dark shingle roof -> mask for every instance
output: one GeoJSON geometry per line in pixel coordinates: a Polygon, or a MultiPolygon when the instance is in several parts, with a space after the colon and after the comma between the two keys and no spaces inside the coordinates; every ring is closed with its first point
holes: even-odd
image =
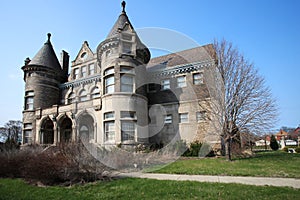
{"type": "Polygon", "coordinates": [[[129,19],[125,11],[122,11],[122,12],[115,23],[111,30],[107,36],[107,38],[109,38],[113,37],[118,34],[119,30],[124,28],[124,27],[127,22],[131,27],[133,30],[133,27],[129,20],[129,19]]]}
{"type": "Polygon", "coordinates": [[[185,50],[183,51],[178,52],[169,54],[163,56],[152,58],[149,62],[147,66],[148,70],[152,71],[153,70],[157,70],[175,66],[181,65],[198,62],[207,61],[215,59],[214,50],[213,51],[213,46],[212,44],[208,44],[203,46],[185,50]]]}
{"type": "Polygon", "coordinates": [[[61,71],[62,70],[59,62],[56,55],[54,50],[50,41],[50,36],[52,35],[48,33],[48,39],[44,44],[43,46],[28,64],[29,66],[31,65],[47,67],[52,69],[61,71]]]}

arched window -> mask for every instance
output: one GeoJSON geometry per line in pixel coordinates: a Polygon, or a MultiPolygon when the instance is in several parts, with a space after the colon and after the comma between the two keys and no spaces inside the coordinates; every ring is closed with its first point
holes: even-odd
{"type": "Polygon", "coordinates": [[[93,98],[99,98],[100,96],[100,89],[97,87],[93,88],[93,90],[91,92],[91,98],[95,99],[93,98]]]}
{"type": "Polygon", "coordinates": [[[74,92],[71,92],[68,96],[67,100],[67,104],[69,104],[74,103],[75,97],[75,96],[74,92]]]}
{"type": "Polygon", "coordinates": [[[82,90],[79,95],[80,102],[82,102],[88,100],[86,90],[82,90]]]}
{"type": "Polygon", "coordinates": [[[104,92],[105,94],[109,93],[113,93],[115,89],[114,88],[115,83],[114,74],[114,68],[112,67],[107,69],[104,72],[104,92]]]}

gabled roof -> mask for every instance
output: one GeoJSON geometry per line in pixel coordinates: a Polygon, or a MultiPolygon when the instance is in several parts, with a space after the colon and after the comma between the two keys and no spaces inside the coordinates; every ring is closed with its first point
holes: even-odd
{"type": "Polygon", "coordinates": [[[48,39],[44,44],[43,46],[33,58],[29,63],[28,66],[32,65],[45,67],[60,71],[62,70],[61,66],[58,60],[52,45],[50,41],[51,34],[49,32],[48,35],[48,39]]]}
{"type": "Polygon", "coordinates": [[[132,30],[133,28],[133,27],[124,9],[121,14],[119,16],[117,20],[111,30],[107,36],[107,38],[111,38],[117,35],[121,29],[122,30],[127,24],[131,27],[132,30]]]}
{"type": "Polygon", "coordinates": [[[78,53],[74,61],[72,61],[72,65],[81,63],[91,59],[93,59],[94,55],[94,54],[90,48],[88,43],[87,41],[83,41],[85,42],[83,43],[81,48],[78,53]]]}

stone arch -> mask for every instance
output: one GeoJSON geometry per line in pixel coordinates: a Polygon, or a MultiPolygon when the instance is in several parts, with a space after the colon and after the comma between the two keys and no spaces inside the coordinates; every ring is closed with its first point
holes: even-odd
{"type": "Polygon", "coordinates": [[[53,144],[54,142],[54,124],[52,120],[51,120],[49,116],[42,120],[40,131],[40,144],[53,144]]]}
{"type": "Polygon", "coordinates": [[[63,143],[71,142],[72,138],[72,129],[73,123],[71,119],[65,114],[58,120],[59,128],[59,140],[62,144],[63,143]]]}
{"type": "Polygon", "coordinates": [[[96,128],[95,127],[95,118],[89,113],[85,111],[81,113],[80,112],[79,116],[76,121],[77,126],[78,140],[89,143],[94,141],[95,137],[96,128]]]}

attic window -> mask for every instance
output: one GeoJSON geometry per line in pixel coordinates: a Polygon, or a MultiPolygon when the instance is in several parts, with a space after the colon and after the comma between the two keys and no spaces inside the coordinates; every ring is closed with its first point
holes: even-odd
{"type": "Polygon", "coordinates": [[[85,52],[83,52],[80,57],[80,58],[84,60],[85,59],[87,58],[87,53],[85,52]]]}

